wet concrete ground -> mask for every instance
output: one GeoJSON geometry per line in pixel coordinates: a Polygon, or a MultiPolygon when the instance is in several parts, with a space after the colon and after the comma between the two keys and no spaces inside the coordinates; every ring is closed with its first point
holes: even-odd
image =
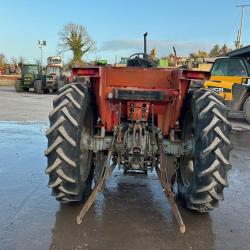
{"type": "Polygon", "coordinates": [[[229,177],[230,187],[225,190],[225,201],[221,203],[220,207],[209,214],[199,215],[182,209],[181,211],[188,231],[183,235],[179,233],[177,225],[154,172],[147,177],[141,175],[137,176],[123,176],[123,173],[117,170],[113,175],[103,193],[99,195],[95,205],[86,216],[82,225],[77,225],[75,221],[81,206],[70,206],[66,205],[60,206],[50,195],[50,191],[47,187],[47,177],[44,173],[46,161],[42,154],[47,143],[44,134],[47,123],[28,123],[0,122],[0,151],[1,156],[0,173],[0,249],[38,249],[101,249],[105,250],[118,249],[143,249],[147,250],[158,249],[249,249],[250,243],[250,198],[249,194],[250,186],[250,150],[234,149],[231,154],[233,167],[229,177]]]}
{"type": "Polygon", "coordinates": [[[20,93],[16,93],[13,86],[8,86],[2,87],[0,85],[0,120],[9,121],[48,121],[48,113],[52,108],[52,101],[55,95],[49,94],[51,95],[41,95],[35,94],[33,90],[29,92],[24,92],[20,93]]]}
{"type": "Polygon", "coordinates": [[[81,249],[119,250],[190,249],[250,249],[250,135],[245,124],[243,131],[239,124],[232,134],[232,138],[235,148],[231,153],[232,169],[229,176],[230,187],[225,189],[225,201],[221,203],[219,208],[208,214],[200,215],[181,209],[187,232],[183,235],[179,233],[178,227],[163,193],[155,173],[150,173],[148,177],[140,175],[134,176],[124,176],[122,172],[118,170],[113,174],[103,193],[99,195],[94,205],[85,217],[82,225],[76,225],[76,217],[81,209],[80,205],[70,206],[64,205],[60,206],[50,195],[50,190],[46,187],[48,179],[44,172],[46,165],[46,160],[43,153],[47,143],[44,133],[48,124],[44,122],[29,122],[37,117],[46,122],[51,105],[52,96],[40,96],[33,94],[20,94],[30,96],[22,99],[31,98],[33,105],[40,103],[43,108],[39,112],[32,106],[30,114],[28,102],[18,109],[28,108],[21,114],[16,114],[18,122],[11,122],[13,109],[17,106],[22,105],[21,99],[16,102],[16,93],[12,93],[10,88],[3,91],[0,87],[0,97],[1,105],[8,106],[6,103],[2,103],[3,98],[13,102],[10,110],[0,110],[0,120],[10,120],[0,122],[0,241],[0,250],[58,249],[62,250],[81,249]],[[20,122],[23,118],[24,122],[20,122]]]}

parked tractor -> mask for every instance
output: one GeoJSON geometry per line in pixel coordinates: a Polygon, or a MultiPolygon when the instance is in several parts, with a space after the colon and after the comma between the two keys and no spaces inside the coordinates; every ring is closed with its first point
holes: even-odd
{"type": "Polygon", "coordinates": [[[59,89],[65,85],[65,80],[63,74],[63,69],[61,66],[47,65],[45,69],[45,75],[44,75],[39,79],[36,80],[34,84],[34,88],[36,93],[40,94],[47,93],[51,90],[54,92],[57,92],[58,90],[59,89]]]}
{"type": "Polygon", "coordinates": [[[223,189],[228,186],[227,174],[230,168],[229,153],[232,147],[229,137],[231,125],[227,119],[228,109],[224,103],[224,99],[212,90],[201,88],[192,88],[190,82],[196,72],[174,68],[157,68],[153,59],[145,53],[128,58],[128,67],[116,67],[108,66],[79,68],[73,73],[84,81],[67,85],[59,91],[59,95],[53,101],[54,108],[49,115],[50,127],[47,131],[48,147],[45,152],[48,162],[46,173],[50,176],[48,185],[52,190],[52,195],[61,203],[73,204],[81,201],[84,205],[77,219],[78,224],[82,222],[83,217],[91,206],[106,180],[116,165],[127,173],[146,173],[155,170],[171,207],[173,213],[179,224],[181,233],[185,233],[185,226],[174,198],[179,199],[182,206],[188,209],[203,213],[213,210],[223,198],[223,189]]]}
{"type": "Polygon", "coordinates": [[[41,68],[39,65],[35,64],[23,64],[21,70],[21,78],[18,78],[16,82],[15,83],[15,88],[16,92],[30,91],[29,90],[30,88],[34,88],[34,86],[35,80],[41,78],[41,68]]]}

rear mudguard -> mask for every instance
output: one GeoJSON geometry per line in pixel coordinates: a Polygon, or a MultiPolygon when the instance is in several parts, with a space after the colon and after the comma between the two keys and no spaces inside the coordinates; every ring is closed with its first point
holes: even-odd
{"type": "Polygon", "coordinates": [[[249,113],[246,108],[248,107],[245,104],[250,95],[250,86],[242,84],[234,84],[232,88],[233,101],[227,103],[231,110],[229,112],[229,118],[234,119],[243,119],[248,121],[249,119],[249,113]]]}
{"type": "Polygon", "coordinates": [[[239,111],[243,109],[243,106],[246,100],[249,95],[250,91],[250,86],[243,84],[234,84],[232,87],[232,93],[233,99],[229,106],[230,106],[231,109],[235,111],[239,111]]]}

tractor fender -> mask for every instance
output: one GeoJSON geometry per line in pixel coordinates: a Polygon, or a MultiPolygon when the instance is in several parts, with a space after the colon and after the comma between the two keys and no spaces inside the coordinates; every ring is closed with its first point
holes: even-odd
{"type": "Polygon", "coordinates": [[[243,109],[244,104],[246,100],[249,95],[250,90],[250,86],[249,86],[242,84],[234,84],[232,87],[232,92],[233,100],[229,106],[231,106],[230,108],[235,111],[238,111],[243,109]]]}
{"type": "Polygon", "coordinates": [[[250,123],[250,96],[249,94],[245,102],[244,103],[243,109],[245,118],[248,123],[250,123]]]}

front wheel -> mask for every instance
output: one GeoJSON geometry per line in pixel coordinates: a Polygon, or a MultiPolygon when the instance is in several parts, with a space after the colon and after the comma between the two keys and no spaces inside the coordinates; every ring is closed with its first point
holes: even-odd
{"type": "Polygon", "coordinates": [[[23,91],[25,92],[29,92],[29,87],[23,87],[23,91]]]}
{"type": "Polygon", "coordinates": [[[34,89],[37,94],[43,94],[44,92],[42,84],[42,81],[40,80],[36,80],[34,83],[34,89]]]}
{"type": "Polygon", "coordinates": [[[229,154],[232,147],[229,138],[231,128],[231,124],[227,119],[228,108],[224,104],[224,100],[214,92],[206,89],[200,89],[192,92],[187,96],[184,119],[182,123],[182,141],[186,144],[192,144],[193,151],[188,154],[180,157],[178,173],[178,192],[182,205],[186,208],[200,212],[206,212],[215,208],[220,200],[223,200],[223,189],[228,186],[227,175],[231,166],[229,162],[229,154]]]}
{"type": "Polygon", "coordinates": [[[18,79],[15,83],[15,88],[16,92],[23,92],[23,89],[21,85],[21,81],[19,80],[18,79]]]}

